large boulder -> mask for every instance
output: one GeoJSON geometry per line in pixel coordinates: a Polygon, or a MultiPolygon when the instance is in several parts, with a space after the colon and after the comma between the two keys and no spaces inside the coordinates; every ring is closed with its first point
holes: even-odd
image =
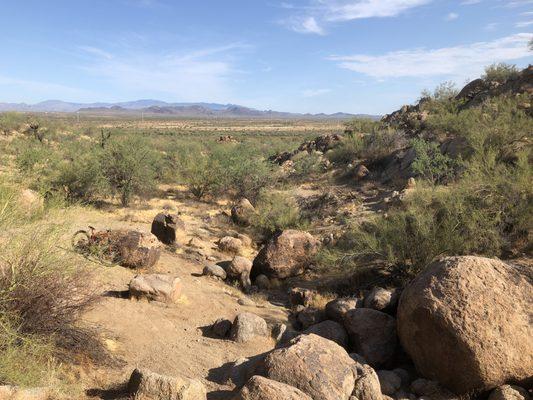
{"type": "Polygon", "coordinates": [[[445,258],[433,263],[404,289],[398,308],[398,332],[403,347],[412,359],[419,372],[426,377],[438,381],[453,391],[459,394],[475,390],[488,390],[510,381],[519,382],[529,380],[533,374],[533,326],[531,322],[533,318],[533,289],[531,273],[497,260],[472,256],[445,258]]]}
{"type": "Polygon", "coordinates": [[[156,301],[168,303],[174,303],[178,301],[182,292],[182,286],[180,278],[169,275],[159,274],[147,274],[145,275],[137,275],[129,282],[129,293],[131,298],[142,299],[146,299],[152,301],[156,301]]]}
{"type": "Polygon", "coordinates": [[[157,237],[162,243],[169,245],[175,243],[176,239],[176,232],[178,228],[183,228],[183,223],[177,215],[164,213],[158,213],[154,219],[151,226],[151,233],[157,237]]]}
{"type": "Polygon", "coordinates": [[[205,386],[200,381],[193,379],[189,379],[181,377],[172,377],[160,375],[146,370],[135,369],[130,378],[128,385],[128,390],[134,400],[205,400],[207,397],[205,386]]]}
{"type": "Polygon", "coordinates": [[[249,225],[256,211],[252,204],[246,198],[242,198],[239,202],[232,207],[231,212],[231,217],[233,221],[237,224],[244,225],[249,225]]]}
{"type": "Polygon", "coordinates": [[[312,400],[310,397],[298,389],[294,387],[257,375],[252,377],[240,391],[234,400],[312,400]]]}
{"type": "Polygon", "coordinates": [[[263,273],[270,278],[285,278],[298,275],[303,272],[319,249],[319,241],[310,234],[306,232],[295,230],[286,230],[272,237],[260,251],[253,262],[252,275],[252,279],[263,273]]]}
{"type": "Polygon", "coordinates": [[[291,341],[287,347],[273,350],[264,359],[260,368],[261,374],[271,379],[296,387],[315,400],[348,400],[353,391],[356,373],[353,360],[349,357],[345,350],[334,342],[313,334],[301,335],[291,341]]]}
{"type": "Polygon", "coordinates": [[[396,331],[396,322],[394,318],[387,314],[376,310],[364,308],[357,308],[347,312],[345,316],[345,326],[349,336],[352,350],[365,358],[369,364],[375,368],[386,365],[393,356],[395,352],[397,342],[396,331]]]}
{"type": "Polygon", "coordinates": [[[138,231],[116,230],[106,232],[102,232],[102,244],[106,253],[110,255],[114,261],[125,267],[149,269],[153,267],[159,259],[161,254],[161,249],[158,240],[154,235],[138,231]]]}
{"type": "Polygon", "coordinates": [[[232,325],[229,336],[233,341],[240,343],[247,342],[258,336],[266,337],[270,335],[266,321],[262,318],[254,314],[245,312],[237,315],[232,325]]]}

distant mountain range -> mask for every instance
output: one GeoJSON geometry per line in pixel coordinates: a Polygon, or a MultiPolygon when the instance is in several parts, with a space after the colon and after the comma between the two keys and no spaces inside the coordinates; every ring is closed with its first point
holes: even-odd
{"type": "Polygon", "coordinates": [[[0,103],[0,111],[41,112],[61,112],[70,113],[74,112],[102,114],[137,114],[141,112],[147,115],[174,117],[235,118],[274,118],[283,119],[298,118],[321,119],[347,119],[358,117],[377,119],[381,117],[375,115],[342,113],[326,114],[305,114],[264,110],[260,110],[232,104],[204,103],[169,103],[157,100],[139,100],[127,102],[107,103],[74,103],[57,100],[48,100],[36,104],[16,103],[0,103]]]}

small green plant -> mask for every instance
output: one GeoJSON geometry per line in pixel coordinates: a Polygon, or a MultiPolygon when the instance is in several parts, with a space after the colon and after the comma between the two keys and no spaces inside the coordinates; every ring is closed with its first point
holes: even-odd
{"type": "Polygon", "coordinates": [[[449,157],[441,152],[438,143],[427,141],[423,139],[414,139],[410,142],[415,152],[415,158],[411,165],[413,172],[434,184],[446,181],[452,178],[457,172],[460,162],[449,157]]]}
{"type": "Polygon", "coordinates": [[[285,229],[294,228],[304,228],[306,223],[301,214],[299,208],[294,199],[281,192],[262,192],[258,200],[256,207],[257,212],[252,221],[252,226],[261,234],[268,236],[285,229]]]}

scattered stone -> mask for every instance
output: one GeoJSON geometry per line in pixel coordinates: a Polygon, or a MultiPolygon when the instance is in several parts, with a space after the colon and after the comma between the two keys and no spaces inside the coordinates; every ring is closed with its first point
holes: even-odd
{"type": "Polygon", "coordinates": [[[394,310],[397,304],[399,297],[399,291],[396,289],[385,289],[380,287],[376,287],[364,298],[364,307],[374,309],[379,311],[394,310]]]}
{"type": "Polygon", "coordinates": [[[274,340],[275,340],[277,344],[282,344],[287,343],[291,340],[298,336],[300,333],[295,330],[290,326],[283,323],[278,323],[273,326],[272,331],[272,336],[274,340]]]}
{"type": "Polygon", "coordinates": [[[214,264],[209,264],[204,267],[203,271],[203,275],[206,276],[210,276],[219,278],[223,280],[225,280],[227,276],[226,272],[221,266],[214,264]]]}
{"type": "Polygon", "coordinates": [[[352,392],[355,380],[353,367],[354,363],[345,350],[334,342],[313,334],[301,335],[291,341],[287,347],[273,350],[264,359],[261,366],[261,370],[265,376],[276,381],[281,382],[299,389],[316,400],[348,400],[352,392]]]}
{"type": "Polygon", "coordinates": [[[257,375],[252,377],[240,391],[235,400],[311,400],[313,399],[295,387],[260,376],[257,375]]]}
{"type": "Polygon", "coordinates": [[[367,177],[370,173],[370,172],[367,167],[362,164],[360,164],[356,166],[354,172],[354,176],[356,179],[357,180],[361,180],[367,177]]]}
{"type": "Polygon", "coordinates": [[[265,275],[263,275],[261,274],[255,278],[255,284],[258,288],[262,290],[266,290],[270,289],[270,285],[271,286],[269,278],[265,275]]]}
{"type": "Polygon", "coordinates": [[[523,388],[516,386],[507,385],[503,385],[493,390],[489,396],[487,400],[528,400],[530,397],[528,391],[523,388]]]}
{"type": "Polygon", "coordinates": [[[125,267],[150,269],[156,264],[160,257],[161,253],[160,245],[158,239],[152,234],[138,231],[116,230],[98,233],[101,237],[97,237],[97,242],[104,248],[107,254],[111,255],[114,261],[125,267]]]}
{"type": "Polygon", "coordinates": [[[252,268],[252,262],[246,258],[241,256],[235,256],[228,266],[226,270],[227,275],[232,278],[239,279],[244,272],[249,275],[252,268]]]}
{"type": "Polygon", "coordinates": [[[392,396],[400,389],[402,382],[402,378],[393,371],[381,370],[377,372],[381,388],[381,392],[386,395],[392,396]]]}
{"type": "Polygon", "coordinates": [[[345,314],[350,310],[354,309],[361,306],[361,302],[360,299],[354,298],[339,298],[331,301],[326,304],[325,311],[328,318],[339,323],[343,323],[345,314]]]}
{"type": "Polygon", "coordinates": [[[229,236],[226,236],[219,240],[218,244],[218,248],[222,251],[227,253],[236,254],[241,254],[243,246],[243,244],[241,240],[237,238],[229,236]]]}
{"type": "Polygon", "coordinates": [[[232,207],[231,212],[231,217],[233,221],[237,224],[244,225],[244,226],[249,225],[251,221],[255,214],[255,209],[248,199],[242,198],[236,205],[232,207]]]}
{"type": "Polygon", "coordinates": [[[206,389],[200,381],[181,377],[172,377],[160,375],[146,370],[135,369],[130,378],[128,385],[128,392],[132,395],[134,400],[205,400],[207,397],[206,389]]]}
{"type": "Polygon", "coordinates": [[[510,381],[521,382],[530,377],[533,367],[531,340],[523,339],[533,337],[533,326],[531,322],[531,311],[533,307],[533,287],[527,271],[494,259],[473,256],[445,257],[432,264],[409,284],[402,294],[398,310],[398,331],[403,347],[412,359],[418,371],[424,376],[432,377],[458,394],[476,390],[488,390],[510,381]]]}
{"type": "Polygon", "coordinates": [[[254,314],[245,312],[237,315],[232,325],[230,333],[230,338],[236,342],[240,343],[247,342],[257,336],[261,336],[265,337],[269,336],[269,333],[266,321],[262,318],[254,314]]]}
{"type": "Polygon", "coordinates": [[[298,321],[301,325],[304,330],[308,328],[325,320],[326,318],[325,312],[322,310],[310,307],[308,307],[298,313],[297,318],[298,321]]]}
{"type": "Polygon", "coordinates": [[[218,319],[212,324],[211,328],[211,332],[216,336],[222,338],[226,338],[228,335],[230,331],[232,326],[232,322],[230,320],[223,318],[219,318],[221,319],[218,319]]]}
{"type": "Polygon", "coordinates": [[[393,357],[396,347],[396,322],[394,318],[387,314],[376,310],[364,308],[357,308],[347,312],[345,316],[345,327],[349,335],[352,348],[355,352],[363,356],[371,366],[376,367],[384,366],[393,357]]]}
{"type": "Polygon", "coordinates": [[[0,388],[0,399],[3,400],[50,400],[50,390],[46,388],[22,388],[15,386],[6,385],[2,385],[0,388]]]}
{"type": "Polygon", "coordinates": [[[157,237],[159,241],[165,244],[170,245],[176,242],[176,231],[179,227],[183,229],[184,225],[178,216],[174,214],[160,213],[157,214],[152,223],[151,229],[151,233],[157,237]]]}
{"type": "Polygon", "coordinates": [[[315,291],[309,289],[301,288],[291,288],[288,293],[289,295],[289,301],[292,307],[302,305],[306,307],[310,305],[316,293],[315,291]]]}
{"type": "Polygon", "coordinates": [[[359,400],[383,400],[381,390],[379,379],[375,371],[368,365],[362,365],[358,370],[358,377],[355,383],[352,395],[356,397],[359,400]]]}
{"type": "Polygon", "coordinates": [[[156,301],[168,303],[174,303],[178,301],[182,293],[182,286],[180,278],[174,277],[169,275],[157,274],[148,274],[144,275],[137,275],[129,282],[129,290],[130,298],[141,299],[146,299],[150,301],[156,301]]]}
{"type": "Polygon", "coordinates": [[[348,336],[343,326],[335,321],[327,320],[326,321],[320,322],[308,328],[304,333],[308,334],[312,333],[335,342],[344,348],[348,343],[348,336]]]}
{"type": "Polygon", "coordinates": [[[319,249],[320,242],[307,232],[295,230],[286,230],[278,234],[268,241],[266,245],[260,250],[253,263],[252,274],[252,279],[261,274],[271,277],[280,278],[285,278],[298,275],[303,272],[319,249]]]}

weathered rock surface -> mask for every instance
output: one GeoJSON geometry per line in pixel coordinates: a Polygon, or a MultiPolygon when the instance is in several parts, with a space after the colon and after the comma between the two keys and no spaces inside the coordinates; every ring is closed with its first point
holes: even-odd
{"type": "Polygon", "coordinates": [[[348,336],[344,327],[344,326],[334,321],[327,320],[311,326],[303,332],[309,334],[315,334],[322,337],[333,341],[344,348],[347,345],[348,341],[348,336]]]}
{"type": "Polygon", "coordinates": [[[533,341],[525,338],[533,338],[533,304],[531,276],[525,271],[497,260],[471,256],[445,258],[432,264],[409,285],[402,294],[398,310],[398,332],[403,346],[422,375],[440,382],[454,392],[460,394],[472,390],[487,390],[511,381],[520,382],[533,376],[533,341]]]}
{"type": "Polygon", "coordinates": [[[361,300],[354,298],[339,298],[331,301],[326,304],[325,311],[328,318],[339,323],[343,323],[345,315],[348,311],[356,308],[360,306],[361,300]]]}
{"type": "Polygon", "coordinates": [[[311,334],[298,336],[286,347],[274,350],[267,355],[263,361],[260,370],[268,378],[296,387],[315,400],[348,400],[354,387],[355,377],[354,362],[348,355],[344,349],[333,342],[316,335],[311,334]]]}
{"type": "Polygon", "coordinates": [[[266,245],[261,250],[254,260],[252,271],[252,279],[261,274],[268,276],[281,279],[298,275],[304,272],[309,263],[318,250],[320,242],[307,232],[295,230],[285,230],[268,241],[266,245]]]}
{"type": "Polygon", "coordinates": [[[202,275],[207,276],[211,276],[225,280],[227,276],[227,274],[225,270],[221,266],[214,264],[209,264],[204,267],[202,275]]]}
{"type": "Polygon", "coordinates": [[[178,216],[174,214],[158,213],[154,219],[151,226],[151,233],[157,237],[162,243],[169,245],[175,243],[176,239],[176,233],[177,229],[181,228],[183,229],[184,225],[178,216]]]}
{"type": "Polygon", "coordinates": [[[129,282],[129,292],[131,298],[142,299],[146,299],[152,301],[156,301],[170,303],[174,303],[178,301],[182,293],[182,284],[180,278],[168,275],[158,274],[147,274],[145,275],[137,275],[129,282]]]}
{"type": "Polygon", "coordinates": [[[357,370],[358,377],[355,383],[353,392],[353,396],[359,400],[383,400],[381,390],[379,379],[375,371],[368,365],[358,365],[357,370]]]}
{"type": "Polygon", "coordinates": [[[255,213],[255,209],[248,199],[242,198],[237,204],[232,207],[231,212],[231,217],[234,222],[241,225],[249,225],[255,213]]]}
{"type": "Polygon", "coordinates": [[[523,388],[517,386],[507,385],[503,385],[493,390],[489,396],[487,400],[527,400],[531,397],[528,392],[528,391],[523,388]]]}
{"type": "Polygon", "coordinates": [[[252,262],[246,258],[241,256],[235,256],[230,263],[226,269],[227,275],[232,278],[240,278],[243,273],[245,273],[249,275],[252,268],[252,262]]]}
{"type": "Polygon", "coordinates": [[[364,308],[357,308],[347,312],[345,316],[345,327],[349,336],[352,349],[366,359],[371,366],[376,367],[384,366],[391,359],[395,352],[397,340],[396,333],[396,321],[392,316],[376,310],[364,308]]]}
{"type": "Polygon", "coordinates": [[[102,245],[106,247],[106,252],[113,256],[113,260],[124,266],[132,268],[141,268],[148,269],[154,266],[160,258],[161,250],[158,240],[154,235],[138,231],[116,230],[102,233],[102,245]]]}
{"type": "Polygon", "coordinates": [[[364,307],[374,309],[380,311],[384,311],[393,310],[397,304],[399,297],[399,291],[396,289],[385,289],[380,287],[376,287],[364,298],[364,307]]]}
{"type": "Polygon", "coordinates": [[[254,314],[245,312],[237,315],[232,325],[230,333],[230,338],[239,343],[247,342],[258,336],[266,337],[270,335],[266,321],[262,318],[254,314]]]}
{"type": "Polygon", "coordinates": [[[221,251],[232,254],[241,254],[243,247],[243,243],[240,239],[230,236],[226,236],[222,238],[221,238],[218,243],[218,247],[221,251]]]}
{"type": "Polygon", "coordinates": [[[204,400],[207,398],[206,389],[200,381],[181,377],[172,377],[160,375],[146,370],[135,369],[130,378],[128,385],[128,392],[132,395],[134,400],[204,400]]]}
{"type": "Polygon", "coordinates": [[[251,378],[241,390],[238,394],[235,400],[312,400],[310,397],[298,389],[294,387],[257,375],[251,378]]]}

